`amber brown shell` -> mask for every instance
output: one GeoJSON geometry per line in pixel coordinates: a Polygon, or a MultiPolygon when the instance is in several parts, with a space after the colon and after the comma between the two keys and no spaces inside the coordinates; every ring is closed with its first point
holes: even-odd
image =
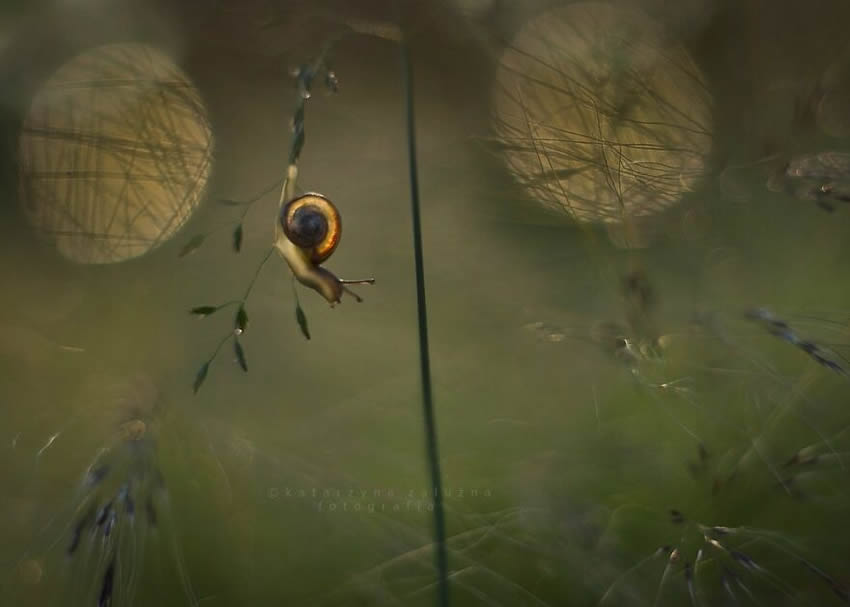
{"type": "Polygon", "coordinates": [[[317,265],[323,262],[333,253],[340,241],[342,228],[341,223],[341,217],[338,211],[331,201],[320,194],[314,193],[308,193],[294,199],[285,205],[280,216],[282,228],[287,238],[300,247],[309,251],[311,261],[317,265]],[[309,245],[291,231],[292,219],[296,211],[307,206],[312,207],[324,216],[327,223],[327,232],[320,242],[309,245]]]}

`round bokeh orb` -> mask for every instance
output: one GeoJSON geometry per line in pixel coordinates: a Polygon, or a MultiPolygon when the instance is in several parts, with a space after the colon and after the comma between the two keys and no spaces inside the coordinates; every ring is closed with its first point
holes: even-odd
{"type": "Polygon", "coordinates": [[[98,264],[121,262],[150,252],[175,234],[202,201],[212,164],[213,138],[206,110],[197,90],[178,66],[164,53],[143,44],[108,44],[83,52],[60,67],[37,92],[22,126],[19,142],[20,187],[22,209],[34,228],[53,242],[60,255],[77,263],[98,264]]]}
{"type": "Polygon", "coordinates": [[[704,174],[712,144],[712,101],[703,74],[682,45],[668,40],[660,26],[638,11],[616,8],[605,3],[587,2],[546,10],[524,25],[504,52],[498,66],[492,98],[493,126],[503,160],[530,197],[548,208],[580,221],[618,225],[649,218],[678,203],[684,193],[694,188],[704,174]]]}

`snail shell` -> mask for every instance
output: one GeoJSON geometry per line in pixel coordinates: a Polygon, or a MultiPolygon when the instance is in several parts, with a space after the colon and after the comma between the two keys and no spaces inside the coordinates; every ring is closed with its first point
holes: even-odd
{"type": "Polygon", "coordinates": [[[282,207],[277,221],[275,246],[288,264],[296,279],[302,284],[320,293],[332,306],[340,301],[343,293],[347,292],[358,301],[363,300],[346,286],[353,284],[373,284],[375,279],[353,280],[343,280],[319,265],[335,251],[341,236],[341,217],[334,205],[325,197],[316,193],[309,193],[293,199],[282,207]]]}
{"type": "Polygon", "coordinates": [[[325,197],[316,193],[308,193],[287,203],[282,209],[280,215],[281,226],[286,237],[293,243],[307,252],[310,260],[313,264],[319,264],[329,258],[339,244],[342,230],[341,217],[335,206],[325,197]]]}

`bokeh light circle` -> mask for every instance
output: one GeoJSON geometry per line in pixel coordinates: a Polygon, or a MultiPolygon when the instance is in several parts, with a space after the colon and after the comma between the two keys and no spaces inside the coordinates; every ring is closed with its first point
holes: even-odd
{"type": "Polygon", "coordinates": [[[530,196],[549,209],[568,214],[577,221],[613,224],[654,215],[678,203],[684,193],[695,188],[704,173],[712,144],[711,124],[712,102],[703,74],[682,45],[667,39],[661,27],[643,14],[590,1],[552,9],[538,15],[522,27],[500,59],[492,99],[493,126],[505,163],[530,196]]]}
{"type": "Polygon", "coordinates": [[[98,264],[119,262],[141,256],[168,240],[187,221],[202,199],[211,170],[213,138],[206,110],[197,90],[178,66],[164,53],[144,44],[110,44],[82,52],[59,68],[36,93],[22,127],[19,143],[20,186],[22,208],[32,226],[54,243],[61,256],[79,263],[98,264]]]}

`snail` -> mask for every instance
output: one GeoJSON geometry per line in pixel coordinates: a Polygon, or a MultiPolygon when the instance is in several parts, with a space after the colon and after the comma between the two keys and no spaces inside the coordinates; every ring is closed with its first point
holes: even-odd
{"type": "Polygon", "coordinates": [[[286,261],[295,277],[300,283],[317,291],[333,306],[340,302],[343,292],[347,292],[359,302],[363,299],[345,285],[356,284],[374,284],[374,278],[355,280],[342,280],[326,269],[320,266],[335,250],[341,237],[341,217],[339,212],[329,199],[318,193],[308,193],[291,200],[282,206],[275,226],[276,230],[275,246],[286,261]]]}

